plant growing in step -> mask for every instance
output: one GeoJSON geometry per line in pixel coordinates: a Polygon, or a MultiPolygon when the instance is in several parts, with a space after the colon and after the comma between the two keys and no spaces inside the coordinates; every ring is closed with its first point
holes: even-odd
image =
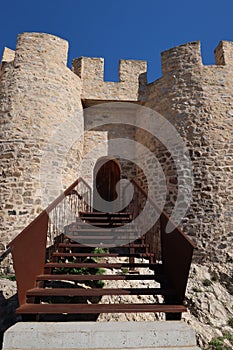
{"type": "Polygon", "coordinates": [[[108,254],[109,253],[109,249],[106,248],[96,247],[93,251],[92,253],[97,254],[108,254]]]}
{"type": "Polygon", "coordinates": [[[206,287],[208,287],[212,285],[212,284],[211,280],[207,279],[204,279],[202,282],[202,284],[206,287]]]}
{"type": "MultiPolygon", "coordinates": [[[[64,267],[60,268],[55,268],[53,271],[54,274],[69,274],[88,275],[102,275],[105,273],[105,269],[100,268],[96,267],[97,268],[93,267],[75,268],[64,267]]],[[[99,288],[103,288],[104,286],[104,281],[100,280],[95,281],[89,282],[87,280],[86,284],[93,286],[91,287],[99,288]]],[[[87,258],[82,262],[87,262],[92,263],[96,261],[92,258],[87,258]]],[[[74,259],[71,261],[70,262],[74,263],[78,262],[74,259]]],[[[58,261],[61,262],[63,261],[58,261]]]]}
{"type": "MultiPolygon", "coordinates": [[[[97,254],[108,254],[109,252],[109,250],[104,248],[98,247],[96,247],[92,252],[92,253],[97,254]]],[[[101,257],[92,257],[92,259],[96,262],[98,262],[104,258],[100,256],[101,257]]]]}
{"type": "Polygon", "coordinates": [[[105,284],[104,281],[100,280],[96,281],[95,282],[96,288],[103,288],[105,284]]]}

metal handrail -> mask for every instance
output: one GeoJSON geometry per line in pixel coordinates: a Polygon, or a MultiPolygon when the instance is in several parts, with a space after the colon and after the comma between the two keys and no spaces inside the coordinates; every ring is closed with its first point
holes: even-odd
{"type": "MultiPolygon", "coordinates": [[[[36,276],[43,273],[46,251],[48,230],[50,221],[49,216],[67,197],[68,201],[73,195],[78,198],[80,195],[75,188],[78,184],[83,183],[86,187],[89,194],[89,203],[87,203],[87,208],[91,209],[91,187],[81,178],[79,178],[59,196],[44,210],[16,237],[8,244],[12,254],[18,290],[19,305],[26,303],[26,291],[34,287],[36,282],[36,276]]],[[[148,196],[146,192],[135,180],[130,180],[134,185],[146,199],[150,201],[154,208],[161,213],[160,218],[161,245],[162,255],[162,261],[165,273],[168,277],[176,291],[177,299],[179,302],[183,302],[190,267],[192,258],[193,250],[195,246],[191,240],[169,217],[167,213],[163,210],[148,196]],[[168,223],[174,228],[170,234],[165,233],[165,229],[168,223]]],[[[80,201],[84,200],[83,196],[81,197],[80,201]]],[[[149,249],[154,249],[151,245],[149,249]]],[[[140,205],[136,203],[134,205],[140,205]]]]}
{"type": "MultiPolygon", "coordinates": [[[[146,191],[138,184],[136,180],[132,179],[131,182],[140,192],[146,200],[148,200],[160,215],[160,230],[161,258],[163,267],[165,274],[169,279],[173,287],[176,291],[176,295],[177,301],[182,303],[184,298],[192,259],[193,251],[196,246],[192,240],[174,223],[166,212],[159,207],[157,203],[149,197],[146,191]],[[170,233],[166,233],[166,228],[168,224],[172,229],[170,233]]],[[[135,207],[139,205],[140,207],[141,203],[133,203],[134,210],[137,216],[139,211],[139,208],[135,207]]],[[[156,253],[150,245],[149,246],[149,253],[156,253]]],[[[146,235],[151,235],[150,230],[146,235]]],[[[152,236],[154,233],[152,230],[152,236]]]]}
{"type": "MultiPolygon", "coordinates": [[[[78,184],[83,183],[87,188],[90,193],[88,207],[89,209],[91,205],[91,187],[81,178],[79,178],[60,195],[28,225],[25,229],[10,242],[8,246],[11,251],[13,259],[13,264],[17,283],[19,304],[21,305],[26,302],[26,291],[31,288],[35,287],[36,280],[36,276],[43,273],[46,254],[47,238],[48,230],[50,222],[49,216],[64,200],[68,196],[72,193],[72,191],[78,184]]],[[[55,238],[56,234],[52,237],[55,238]]]]}
{"type": "Polygon", "coordinates": [[[160,207],[154,200],[150,198],[144,189],[139,185],[135,179],[132,179],[131,182],[135,185],[154,207],[160,214],[161,212],[161,216],[164,216],[169,222],[173,227],[173,229],[177,229],[182,236],[186,239],[193,248],[196,248],[196,246],[192,240],[177,226],[169,216],[166,211],[161,208],[160,207]]]}
{"type": "Polygon", "coordinates": [[[9,247],[1,254],[0,259],[0,264],[11,252],[11,248],[9,247]]]}

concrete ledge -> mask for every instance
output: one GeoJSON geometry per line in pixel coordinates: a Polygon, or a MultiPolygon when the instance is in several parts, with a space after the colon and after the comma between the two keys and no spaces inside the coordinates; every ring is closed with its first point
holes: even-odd
{"type": "Polygon", "coordinates": [[[18,350],[31,349],[40,350],[44,349],[59,350],[64,349],[69,350],[74,349],[79,350],[84,349],[88,350],[92,349],[99,350],[105,349],[132,350],[150,350],[154,349],[159,350],[165,349],[174,350],[182,349],[197,350],[194,331],[185,323],[178,321],[160,321],[156,322],[62,322],[25,322],[17,323],[6,331],[4,335],[3,350],[18,350]]]}

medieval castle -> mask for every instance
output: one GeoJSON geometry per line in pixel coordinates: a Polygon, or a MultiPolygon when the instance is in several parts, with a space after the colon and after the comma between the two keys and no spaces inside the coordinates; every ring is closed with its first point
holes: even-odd
{"type": "MultiPolygon", "coordinates": [[[[115,159],[108,154],[108,150],[92,152],[92,156],[82,169],[79,165],[85,154],[107,140],[118,138],[133,140],[143,145],[156,156],[164,172],[167,188],[165,208],[170,212],[175,205],[179,186],[185,195],[185,186],[178,182],[176,167],[171,153],[160,140],[141,127],[119,124],[102,125],[106,111],[94,115],[90,113],[85,116],[85,108],[108,102],[127,102],[126,106],[130,109],[130,103],[147,107],[154,110],[167,119],[177,130],[188,150],[192,165],[193,186],[191,203],[181,224],[183,230],[196,242],[198,249],[195,258],[216,261],[232,261],[233,209],[232,173],[233,159],[232,147],[233,111],[233,42],[221,41],[215,51],[216,65],[203,65],[200,50],[200,42],[192,42],[173,48],[162,53],[162,78],[147,84],[147,70],[145,61],[121,60],[119,66],[119,82],[107,82],[103,81],[104,71],[104,60],[100,58],[91,58],[83,57],[73,60],[72,70],[67,67],[68,42],[52,35],[37,33],[24,33],[19,35],[16,50],[4,49],[0,73],[1,123],[1,230],[0,239],[2,251],[6,247],[7,243],[38,215],[43,208],[40,179],[43,155],[56,130],[68,120],[77,116],[76,123],[82,136],[71,145],[62,168],[62,177],[67,188],[80,175],[91,185],[96,174],[99,162],[106,157],[117,178],[136,178],[142,186],[147,187],[145,169],[141,169],[128,159],[122,159],[116,154],[115,159]],[[101,126],[91,127],[94,119],[100,121],[101,126]]],[[[73,131],[71,126],[58,141],[57,150],[61,149],[67,135],[73,131]]],[[[54,164],[50,163],[54,166],[54,173],[47,174],[50,179],[56,179],[56,166],[60,168],[60,164],[54,164]]],[[[155,190],[161,186],[155,178],[153,184],[155,190]]],[[[183,175],[187,184],[189,174],[183,169],[183,175]]],[[[142,114],[141,126],[144,123],[142,114]]]]}

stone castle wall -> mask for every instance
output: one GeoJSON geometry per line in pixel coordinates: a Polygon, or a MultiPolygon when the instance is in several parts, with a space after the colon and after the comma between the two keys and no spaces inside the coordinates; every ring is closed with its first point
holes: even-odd
{"type": "MultiPolygon", "coordinates": [[[[3,61],[1,68],[1,81],[0,85],[1,91],[1,175],[1,200],[2,204],[1,213],[1,242],[7,243],[35,218],[44,206],[41,194],[39,181],[42,153],[48,147],[50,138],[54,135],[56,128],[79,112],[82,108],[80,96],[81,92],[81,80],[66,67],[68,43],[61,39],[51,35],[36,33],[26,33],[19,36],[14,59],[10,62],[3,61]]],[[[67,156],[72,158],[72,162],[67,161],[64,167],[69,175],[69,184],[77,178],[77,163],[73,160],[78,160],[80,147],[74,144],[67,156]]],[[[54,157],[51,149],[48,155],[48,169],[51,168],[54,157]]],[[[53,167],[53,173],[47,175],[55,179],[60,169],[53,167]]],[[[59,139],[57,143],[57,149],[63,148],[64,139],[59,139]]],[[[83,121],[80,117],[79,124],[83,130],[83,121]]],[[[13,58],[5,55],[4,59],[8,61],[13,58]]]]}
{"type": "MultiPolygon", "coordinates": [[[[232,189],[232,169],[233,161],[232,146],[233,124],[233,42],[221,42],[215,51],[216,65],[208,66],[203,65],[200,52],[200,42],[194,42],[166,51],[162,55],[162,78],[148,85],[148,97],[145,105],[156,110],[174,125],[187,145],[192,162],[194,185],[192,202],[186,217],[183,221],[183,228],[198,244],[199,250],[206,254],[206,258],[214,260],[222,256],[222,259],[232,259],[231,253],[233,224],[232,217],[233,194],[232,189]]],[[[174,177],[175,169],[171,172],[172,166],[168,168],[169,160],[163,146],[158,146],[156,152],[164,165],[168,187],[170,202],[174,202],[176,191],[174,187],[174,177]]]]}
{"type": "MultiPolygon", "coordinates": [[[[103,76],[104,60],[100,58],[90,58],[82,57],[73,61],[73,72],[66,67],[67,51],[67,43],[59,38],[45,34],[25,33],[19,37],[15,55],[12,51],[5,51],[5,60],[2,64],[1,73],[2,154],[3,212],[2,232],[1,241],[6,242],[23,228],[41,209],[38,177],[40,172],[43,153],[58,128],[72,130],[67,121],[77,115],[76,120],[80,131],[86,130],[84,140],[80,139],[74,144],[67,142],[68,133],[55,144],[60,153],[64,152],[63,144],[70,145],[62,171],[64,184],[70,184],[75,177],[84,176],[91,184],[93,180],[93,170],[99,157],[108,155],[107,140],[119,137],[128,138],[140,142],[153,152],[159,160],[166,176],[167,190],[166,210],[172,212],[178,193],[178,181],[176,165],[171,155],[159,140],[143,130],[143,119],[141,129],[121,126],[107,126],[90,130],[92,120],[86,118],[84,127],[81,112],[82,106],[87,107],[103,102],[127,101],[143,105],[160,113],[177,129],[188,149],[191,160],[194,179],[193,195],[191,205],[182,223],[183,230],[197,242],[200,254],[206,259],[219,260],[230,260],[232,240],[232,172],[233,64],[233,43],[224,41],[220,43],[216,51],[216,65],[206,66],[202,64],[199,42],[185,44],[162,53],[162,77],[154,82],[147,85],[146,74],[146,61],[121,60],[119,66],[119,82],[104,82],[103,76]],[[103,141],[103,153],[98,151],[79,169],[81,158],[103,141]]],[[[126,176],[133,177],[138,169],[126,162],[121,162],[126,176]]],[[[144,172],[139,169],[137,173],[138,179],[143,186],[147,186],[144,172]]],[[[52,152],[48,158],[48,164],[53,162],[52,152]]],[[[185,184],[181,181],[179,185],[185,193],[185,184]]],[[[55,174],[60,168],[60,162],[55,167],[55,174]]],[[[145,165],[150,170],[153,164],[149,162],[145,165]]],[[[189,176],[184,168],[182,177],[189,176]]],[[[155,180],[154,186],[156,190],[159,185],[155,180]]],[[[97,117],[104,120],[104,114],[97,117]]]]}

